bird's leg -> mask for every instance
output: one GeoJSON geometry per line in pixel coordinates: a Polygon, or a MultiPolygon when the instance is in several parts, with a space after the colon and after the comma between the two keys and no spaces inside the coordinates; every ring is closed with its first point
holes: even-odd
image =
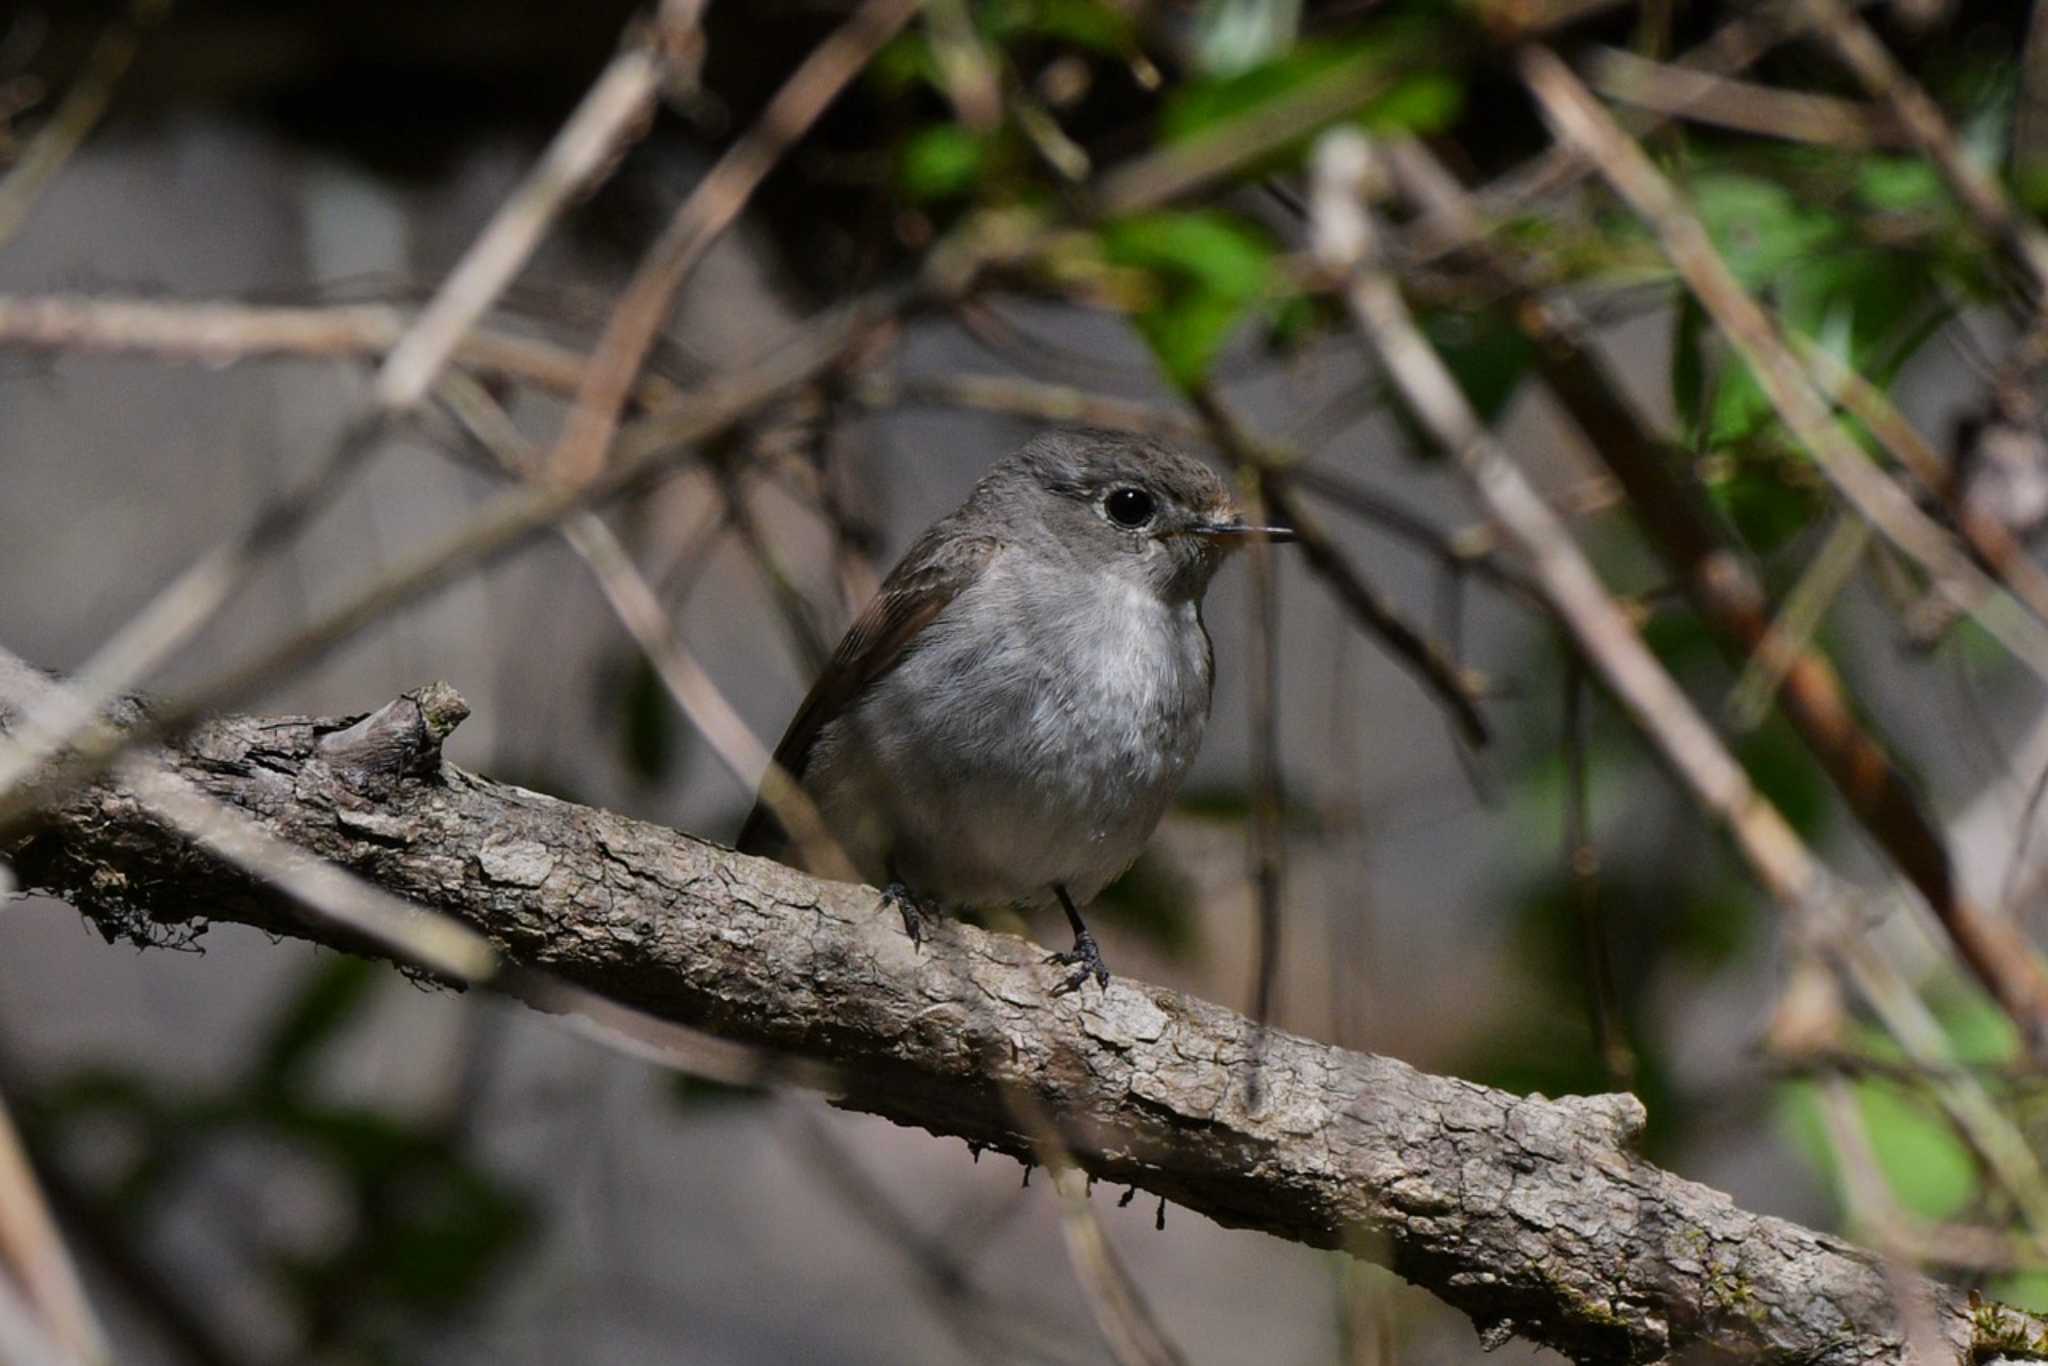
{"type": "Polygon", "coordinates": [[[1082,919],[1071,897],[1063,885],[1055,883],[1052,888],[1066,914],[1075,935],[1073,948],[1069,951],[1049,954],[1045,961],[1075,966],[1075,970],[1055,990],[1055,995],[1062,995],[1077,989],[1092,975],[1105,990],[1110,980],[1110,975],[1101,957],[1096,941],[1082,919]]]}
{"type": "Polygon", "coordinates": [[[899,877],[892,863],[888,868],[890,880],[882,891],[883,903],[896,906],[901,916],[906,934],[915,946],[921,946],[924,938],[926,917],[935,913],[937,908],[932,900],[915,892],[899,877]]]}

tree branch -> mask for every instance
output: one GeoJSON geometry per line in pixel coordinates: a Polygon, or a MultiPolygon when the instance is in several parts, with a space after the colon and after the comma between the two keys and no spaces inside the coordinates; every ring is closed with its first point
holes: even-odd
{"type": "MultiPolygon", "coordinates": [[[[954,923],[934,927],[919,953],[871,889],[819,881],[680,833],[493,782],[445,763],[425,718],[409,727],[400,703],[366,746],[342,735],[356,718],[234,717],[199,725],[161,758],[179,777],[285,839],[480,931],[508,958],[661,1016],[742,1042],[831,1062],[843,1084],[837,1103],[1027,1158],[1035,1146],[1010,1101],[1020,1095],[1055,1122],[1073,1159],[1095,1177],[1142,1186],[1225,1224],[1378,1259],[1473,1316],[1489,1340],[1516,1332],[1586,1361],[1650,1360],[1693,1346],[1781,1363],[1906,1361],[1891,1282],[1879,1258],[1826,1236],[1736,1209],[1725,1196],[1651,1166],[1632,1151],[1644,1114],[1633,1097],[1523,1098],[1269,1029],[1211,1004],[1131,981],[1061,997],[1033,945],[954,923]],[[1249,1092],[1247,1060],[1257,1051],[1262,1086],[1249,1092]]],[[[110,937],[149,943],[219,920],[355,950],[345,932],[300,916],[288,895],[225,868],[150,818],[136,794],[111,780],[80,790],[5,849],[24,886],[66,898],[110,937]]],[[[1955,1362],[2043,1339],[2048,1324],[1917,1279],[1955,1362]]]]}

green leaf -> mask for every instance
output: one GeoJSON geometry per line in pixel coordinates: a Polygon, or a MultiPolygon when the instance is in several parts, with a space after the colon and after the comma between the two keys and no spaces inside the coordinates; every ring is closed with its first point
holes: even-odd
{"type": "Polygon", "coordinates": [[[1690,290],[1680,295],[1679,312],[1674,329],[1670,374],[1672,398],[1687,444],[1697,447],[1701,436],[1699,425],[1708,387],[1705,342],[1707,323],[1705,311],[1690,290]]]}
{"type": "Polygon", "coordinates": [[[1841,233],[1841,222],[1830,214],[1807,205],[1784,186],[1760,177],[1713,170],[1695,177],[1690,185],[1700,217],[1733,270],[1751,288],[1770,283],[1782,269],[1818,252],[1841,233]]]}
{"type": "Polygon", "coordinates": [[[1463,107],[1464,87],[1460,81],[1447,73],[1423,72],[1401,78],[1384,94],[1368,102],[1360,119],[1370,131],[1385,134],[1439,132],[1455,121],[1463,107]]]}
{"type": "MultiPolygon", "coordinates": [[[[1814,491],[1787,481],[1773,458],[1746,460],[1709,485],[1710,496],[1733,524],[1747,547],[1765,553],[1784,545],[1811,525],[1820,503],[1814,491]]],[[[1775,419],[1773,413],[1748,415],[1756,424],[1775,419]]],[[[1722,445],[1749,439],[1749,433],[1722,438],[1722,445]]],[[[1739,378],[1746,380],[1749,372],[1744,368],[1739,378]]]]}
{"type": "Polygon", "coordinates": [[[898,35],[883,46],[866,68],[866,78],[887,95],[901,95],[918,86],[943,89],[940,70],[927,37],[922,29],[910,29],[898,35]]]}
{"type": "Polygon", "coordinates": [[[1102,913],[1108,921],[1145,940],[1171,959],[1187,959],[1198,946],[1198,926],[1192,910],[1195,903],[1194,888],[1185,874],[1156,850],[1147,849],[1125,873],[1103,891],[1091,909],[1091,914],[1102,913]]]}
{"type": "Polygon", "coordinates": [[[675,705],[659,675],[643,654],[636,654],[627,668],[623,695],[619,703],[621,757],[626,769],[644,783],[659,783],[673,772],[684,735],[677,723],[675,705]]]}
{"type": "Polygon", "coordinates": [[[1135,23],[1128,13],[1102,0],[999,0],[979,11],[988,36],[999,43],[1031,35],[1061,41],[1106,55],[1124,55],[1132,50],[1137,36],[1135,23]]]}
{"type": "Polygon", "coordinates": [[[1148,272],[1157,286],[1157,298],[1136,318],[1136,326],[1151,346],[1170,380],[1186,389],[1201,381],[1218,350],[1254,304],[1264,299],[1272,278],[1270,243],[1260,230],[1215,210],[1146,215],[1109,224],[1101,235],[1109,263],[1148,272]]]}
{"type": "Polygon", "coordinates": [[[1856,192],[1867,206],[1878,211],[1903,213],[1943,211],[1948,205],[1947,193],[1939,174],[1931,164],[1919,158],[1870,156],[1861,159],[1857,167],[1856,192]]]}
{"type": "Polygon", "coordinates": [[[286,1090],[300,1083],[317,1055],[358,1012],[375,980],[377,970],[368,960],[338,956],[315,970],[271,1027],[259,1051],[253,1080],[265,1089],[286,1090]]]}
{"type": "Polygon", "coordinates": [[[2019,1037],[2011,1016],[1984,995],[1975,991],[1958,991],[1937,1002],[1937,1015],[1957,1059],[1962,1065],[2002,1067],[2020,1059],[2019,1037]]]}
{"type": "Polygon", "coordinates": [[[1799,833],[1810,838],[1819,832],[1829,810],[1832,789],[1807,749],[1784,719],[1774,714],[1761,726],[1742,738],[1735,746],[1738,757],[1761,793],[1772,802],[1799,833]]]}
{"type": "Polygon", "coordinates": [[[1340,109],[1268,158],[1266,165],[1292,163],[1321,127],[1349,116],[1378,131],[1435,132],[1455,118],[1462,104],[1463,86],[1454,75],[1431,67],[1445,40],[1439,28],[1408,23],[1383,26],[1369,41],[1302,42],[1282,56],[1233,75],[1192,81],[1171,95],[1161,116],[1161,138],[1170,142],[1221,135],[1234,123],[1270,116],[1289,103],[1330,100],[1336,108],[1346,103],[1345,91],[1356,95],[1348,115],[1340,109]]]}
{"type": "MultiPolygon", "coordinates": [[[[1979,1196],[1976,1166],[1969,1151],[1931,1106],[1882,1082],[1857,1082],[1853,1088],[1879,1169],[1898,1202],[1909,1211],[1930,1220],[1950,1219],[1964,1213],[1979,1196]]],[[[1839,1165],[1820,1106],[1821,1100],[1813,1082],[1788,1082],[1779,1089],[1778,1116],[1781,1129],[1819,1170],[1839,1185],[1839,1165]]]]}
{"type": "Polygon", "coordinates": [[[669,1080],[669,1097],[679,1108],[696,1109],[710,1107],[723,1108],[736,1103],[765,1099],[772,1093],[762,1088],[718,1081],[677,1072],[669,1080]]]}
{"type": "Polygon", "coordinates": [[[940,200],[969,192],[978,181],[986,165],[988,148],[985,139],[960,125],[948,123],[931,126],[913,134],[905,144],[899,160],[899,184],[908,198],[919,203],[940,200]]]}
{"type": "Polygon", "coordinates": [[[1494,315],[1440,312],[1425,316],[1422,328],[1484,422],[1489,424],[1496,420],[1512,398],[1534,357],[1534,347],[1525,334],[1494,315]]]}
{"type": "Polygon", "coordinates": [[[2048,1312],[2048,1271],[2029,1271],[2002,1276],[1991,1283],[1990,1292],[1998,1301],[2037,1313],[2048,1312]]]}

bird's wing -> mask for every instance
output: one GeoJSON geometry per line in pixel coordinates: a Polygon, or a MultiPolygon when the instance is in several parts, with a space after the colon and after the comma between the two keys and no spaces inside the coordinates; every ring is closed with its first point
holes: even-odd
{"type": "MultiPolygon", "coordinates": [[[[1001,546],[997,538],[941,534],[943,523],[922,537],[891,572],[878,592],[841,639],[825,669],[803,701],[774,752],[774,761],[794,779],[802,779],[819,732],[908,657],[919,634],[944,610],[1001,546]]],[[[738,837],[736,848],[749,853],[775,853],[787,838],[767,805],[758,799],[738,837]]]]}

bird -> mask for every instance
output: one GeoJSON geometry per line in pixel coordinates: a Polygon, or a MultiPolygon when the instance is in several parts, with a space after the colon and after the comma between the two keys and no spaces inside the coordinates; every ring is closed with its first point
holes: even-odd
{"type": "MultiPolygon", "coordinates": [[[[922,941],[923,917],[941,909],[1062,907],[1074,936],[1072,949],[1046,957],[1073,970],[1055,988],[1061,994],[1111,978],[1081,910],[1133,863],[1168,808],[1197,756],[1211,708],[1215,655],[1200,611],[1205,590],[1232,550],[1254,538],[1293,540],[1290,529],[1246,524],[1224,480],[1204,462],[1153,436],[1085,429],[1050,429],[991,466],[963,505],[918,536],[841,640],[774,751],[774,763],[800,786],[855,869],[898,907],[912,941],[922,941]]],[[[736,847],[801,865],[802,855],[767,802],[758,796],[736,847]]]]}

